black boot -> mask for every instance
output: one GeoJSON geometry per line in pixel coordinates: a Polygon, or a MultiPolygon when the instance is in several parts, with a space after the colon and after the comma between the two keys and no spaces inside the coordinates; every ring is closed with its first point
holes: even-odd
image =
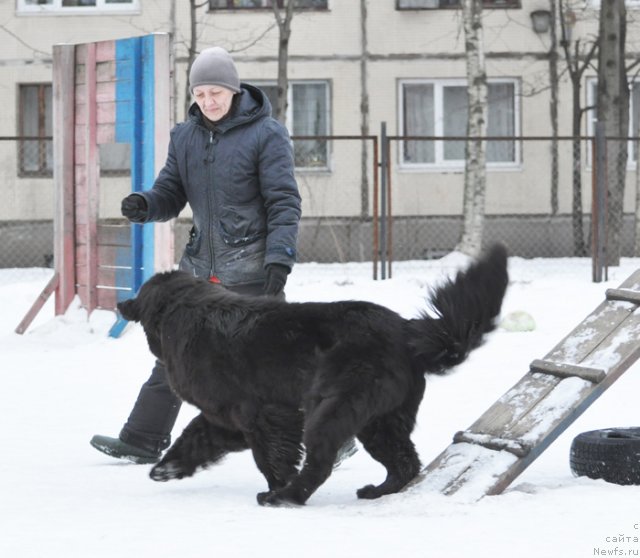
{"type": "Polygon", "coordinates": [[[115,458],[127,460],[133,463],[140,464],[151,464],[159,461],[162,451],[169,445],[168,441],[147,441],[140,439],[135,440],[129,439],[126,441],[121,438],[116,438],[99,435],[94,435],[90,442],[93,447],[105,454],[115,458]]]}
{"type": "Polygon", "coordinates": [[[169,446],[171,439],[170,434],[177,418],[181,403],[169,386],[165,368],[161,362],[157,361],[150,377],[143,385],[129,417],[117,438],[99,435],[93,437],[89,443],[96,449],[112,457],[129,460],[134,463],[156,463],[159,459],[163,450],[169,446]]]}

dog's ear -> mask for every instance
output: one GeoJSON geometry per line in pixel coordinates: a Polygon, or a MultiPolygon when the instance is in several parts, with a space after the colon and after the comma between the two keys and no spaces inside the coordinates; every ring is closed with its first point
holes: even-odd
{"type": "Polygon", "coordinates": [[[117,304],[118,311],[119,311],[123,318],[129,321],[138,322],[140,321],[140,316],[139,312],[138,305],[135,298],[126,300],[117,304]]]}

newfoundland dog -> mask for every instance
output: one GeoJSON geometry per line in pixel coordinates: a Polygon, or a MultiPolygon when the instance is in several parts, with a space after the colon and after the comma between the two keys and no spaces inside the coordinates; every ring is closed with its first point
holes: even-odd
{"type": "Polygon", "coordinates": [[[180,271],[156,274],[141,287],[137,297],[117,305],[124,319],[142,323],[152,353],[166,364],[171,386],[180,397],[201,410],[149,474],[154,481],[185,478],[218,461],[229,452],[251,449],[257,466],[266,479],[269,490],[256,496],[262,505],[303,504],[330,475],[337,452],[350,438],[356,437],[368,453],[385,467],[388,474],[382,484],[365,486],[357,491],[358,498],[372,499],[397,492],[417,476],[422,466],[410,437],[425,388],[425,374],[441,374],[465,360],[469,352],[480,344],[485,333],[493,329],[508,282],[506,249],[496,244],[480,259],[430,292],[430,308],[414,319],[405,319],[384,306],[362,301],[288,303],[275,298],[242,296],[180,271]]]}

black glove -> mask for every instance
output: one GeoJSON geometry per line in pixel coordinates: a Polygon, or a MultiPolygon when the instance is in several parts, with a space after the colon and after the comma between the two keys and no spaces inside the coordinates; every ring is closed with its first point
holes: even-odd
{"type": "Polygon", "coordinates": [[[279,264],[269,264],[266,268],[266,279],[264,289],[264,294],[271,296],[280,296],[283,292],[290,270],[287,266],[279,264]]]}
{"type": "Polygon", "coordinates": [[[124,217],[135,223],[142,223],[146,221],[147,215],[147,209],[148,209],[146,201],[143,197],[137,194],[131,194],[124,198],[121,203],[121,212],[124,217]]]}

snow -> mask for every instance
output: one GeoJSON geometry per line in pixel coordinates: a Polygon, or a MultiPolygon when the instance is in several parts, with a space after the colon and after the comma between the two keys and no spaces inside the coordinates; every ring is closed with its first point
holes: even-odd
{"type": "MultiPolygon", "coordinates": [[[[354,494],[358,487],[383,480],[383,469],[362,450],[345,462],[311,498],[306,506],[298,508],[261,508],[254,497],[266,487],[248,452],[229,456],[223,463],[190,479],[158,484],[148,478],[149,466],[128,464],[103,456],[88,445],[92,434],[117,435],[153,362],[140,327],[131,324],[118,340],[106,335],[114,320],[113,312],[96,311],[88,318],[76,301],[64,316],[53,317],[53,300],[49,300],[24,336],[13,332],[52,274],[48,269],[0,269],[0,333],[2,449],[0,455],[0,556],[12,558],[206,556],[402,557],[584,557],[606,555],[640,555],[640,487],[622,486],[571,476],[568,449],[575,434],[599,428],[639,426],[640,365],[633,366],[500,495],[477,500],[457,494],[446,496],[434,489],[435,480],[416,484],[405,492],[373,501],[358,501],[354,494]]],[[[425,465],[448,447],[455,433],[467,428],[528,371],[531,360],[542,358],[603,300],[606,288],[617,287],[640,266],[640,259],[623,259],[620,267],[610,268],[607,283],[591,283],[591,263],[585,259],[509,259],[511,281],[502,313],[526,312],[535,320],[535,330],[514,332],[499,328],[451,376],[430,378],[413,438],[425,465]]],[[[410,318],[423,309],[427,291],[445,276],[466,265],[468,258],[454,252],[438,261],[395,263],[392,280],[372,281],[370,264],[301,264],[296,267],[286,288],[291,301],[363,299],[383,304],[410,318]]],[[[196,411],[184,406],[173,434],[178,434],[196,411]]],[[[480,459],[486,449],[460,443],[480,459]]],[[[511,454],[500,451],[491,461],[504,464],[511,454]]],[[[560,405],[572,390],[557,392],[554,404],[560,405]]],[[[480,486],[486,479],[481,475],[472,481],[480,486]]]]}

